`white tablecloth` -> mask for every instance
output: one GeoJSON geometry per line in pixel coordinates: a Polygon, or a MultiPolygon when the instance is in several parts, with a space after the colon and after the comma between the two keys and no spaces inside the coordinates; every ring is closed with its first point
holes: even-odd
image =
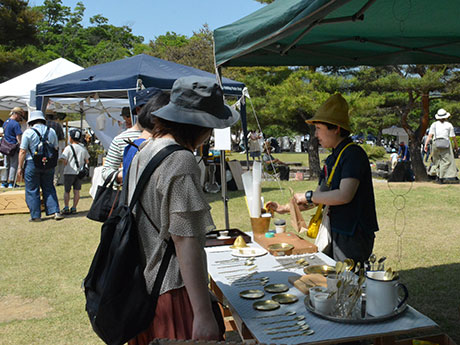
{"type": "MultiPolygon", "coordinates": [[[[244,299],[239,296],[240,292],[247,289],[259,289],[263,290],[263,286],[237,286],[228,279],[228,275],[251,273],[244,264],[245,259],[241,259],[240,266],[222,269],[223,264],[232,266],[233,262],[227,262],[218,264],[215,262],[234,258],[228,246],[206,248],[208,260],[208,271],[232,307],[259,342],[269,344],[279,343],[288,344],[295,344],[317,342],[336,342],[339,338],[342,342],[347,339],[371,338],[375,335],[382,335],[394,333],[402,333],[412,330],[437,327],[436,323],[416,310],[409,306],[406,311],[397,318],[383,322],[370,324],[348,324],[334,322],[320,318],[308,311],[304,305],[305,295],[288,283],[288,277],[298,274],[304,274],[302,269],[291,269],[287,271],[276,271],[275,266],[279,265],[279,261],[285,261],[289,258],[304,257],[309,261],[322,261],[333,266],[335,261],[321,253],[276,258],[268,254],[255,258],[258,273],[253,277],[261,277],[265,276],[270,278],[269,283],[286,283],[292,288],[287,292],[297,296],[299,301],[292,304],[282,304],[279,309],[271,311],[256,311],[252,306],[255,300],[244,299]],[[297,315],[304,315],[306,321],[315,332],[313,335],[277,340],[271,339],[277,335],[267,335],[265,329],[277,325],[260,325],[264,322],[282,320],[293,316],[274,317],[261,319],[253,319],[257,316],[284,313],[288,311],[295,311],[297,315]],[[236,270],[237,272],[221,273],[236,270]]],[[[264,297],[258,300],[268,299],[274,294],[266,293],[264,297]]],[[[251,243],[250,246],[259,247],[258,243],[251,243]]],[[[294,323],[282,322],[280,326],[294,323]]]]}

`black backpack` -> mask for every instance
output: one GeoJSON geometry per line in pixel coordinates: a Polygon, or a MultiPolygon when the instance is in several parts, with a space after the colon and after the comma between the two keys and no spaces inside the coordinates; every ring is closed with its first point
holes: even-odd
{"type": "MultiPolygon", "coordinates": [[[[83,282],[86,298],[86,309],[93,329],[104,342],[115,345],[123,344],[148,328],[154,318],[157,301],[165,274],[171,258],[174,253],[174,244],[171,238],[167,242],[167,248],[161,262],[158,274],[154,283],[151,295],[147,292],[144,274],[145,263],[141,251],[139,243],[137,225],[132,211],[143,192],[146,183],[158,165],[171,153],[185,148],[178,145],[171,145],[160,150],[150,161],[144,170],[137,184],[129,208],[123,201],[104,223],[101,232],[101,239],[87,275],[83,282]]],[[[123,191],[126,200],[126,187],[123,191]]]]}
{"type": "Polygon", "coordinates": [[[35,167],[40,170],[46,170],[54,168],[57,166],[58,156],[58,152],[56,148],[48,141],[48,136],[50,128],[48,125],[47,128],[42,138],[40,133],[36,128],[32,128],[39,137],[40,141],[36,148],[35,148],[34,152],[30,152],[32,156],[35,167]]]}

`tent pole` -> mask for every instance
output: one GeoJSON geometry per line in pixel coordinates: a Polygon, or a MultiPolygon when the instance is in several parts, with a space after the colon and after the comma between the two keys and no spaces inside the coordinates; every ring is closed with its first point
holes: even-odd
{"type": "MultiPolygon", "coordinates": [[[[226,173],[226,163],[225,150],[221,150],[220,153],[220,157],[221,157],[220,161],[221,179],[221,187],[222,197],[224,204],[225,227],[228,230],[230,227],[229,223],[228,204],[227,188],[226,173]]],[[[220,81],[221,86],[222,84],[221,67],[218,67],[217,71],[218,73],[217,75],[220,81]]]]}

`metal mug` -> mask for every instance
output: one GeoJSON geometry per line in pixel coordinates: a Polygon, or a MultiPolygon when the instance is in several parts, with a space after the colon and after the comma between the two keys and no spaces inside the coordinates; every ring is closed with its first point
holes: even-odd
{"type": "Polygon", "coordinates": [[[392,280],[384,280],[384,271],[368,271],[366,274],[366,314],[376,317],[384,316],[390,314],[400,307],[407,301],[409,294],[406,286],[399,282],[399,278],[392,280]],[[399,290],[402,290],[404,295],[401,299],[399,295],[399,290]]]}

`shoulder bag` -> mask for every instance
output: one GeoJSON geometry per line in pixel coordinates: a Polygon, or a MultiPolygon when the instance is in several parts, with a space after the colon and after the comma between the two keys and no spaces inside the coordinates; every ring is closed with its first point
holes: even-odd
{"type": "Polygon", "coordinates": [[[84,161],[83,164],[80,168],[78,161],[76,153],[74,148],[72,144],[70,144],[70,147],[73,153],[74,158],[76,163],[78,173],[77,174],[78,178],[81,179],[85,178],[85,177],[89,176],[89,169],[86,163],[84,161]]]}
{"type": "MultiPolygon", "coordinates": [[[[0,141],[0,153],[5,154],[3,155],[11,156],[15,155],[16,152],[19,147],[19,143],[10,143],[6,140],[5,136],[3,136],[0,141]]],[[[9,123],[10,120],[8,120],[5,124],[4,129],[6,129],[6,124],[9,123]]]]}
{"type": "MultiPolygon", "coordinates": [[[[124,201],[103,224],[101,232],[101,239],[87,275],[83,282],[86,299],[86,309],[93,329],[96,333],[105,343],[113,345],[122,345],[149,327],[154,317],[161,286],[171,258],[174,254],[174,244],[172,238],[166,241],[167,245],[151,294],[147,290],[144,274],[145,260],[141,251],[136,220],[132,211],[138,202],[151,175],[159,164],[172,152],[186,149],[178,145],[171,145],[164,148],[153,157],[142,173],[128,207],[124,201]]],[[[123,188],[125,199],[127,194],[127,188],[123,188]]]]}
{"type": "MultiPolygon", "coordinates": [[[[318,204],[317,209],[315,213],[312,217],[308,226],[308,228],[307,235],[311,238],[316,238],[320,229],[320,225],[322,221],[323,217],[323,204],[318,204]]],[[[327,187],[330,187],[331,182],[337,166],[342,154],[348,146],[355,144],[353,143],[349,143],[341,150],[335,162],[330,175],[328,177],[327,183],[327,187]]]]}
{"type": "Polygon", "coordinates": [[[436,129],[436,123],[434,127],[435,131],[434,147],[441,149],[446,149],[450,147],[450,143],[449,139],[443,138],[437,138],[436,129]]]}

